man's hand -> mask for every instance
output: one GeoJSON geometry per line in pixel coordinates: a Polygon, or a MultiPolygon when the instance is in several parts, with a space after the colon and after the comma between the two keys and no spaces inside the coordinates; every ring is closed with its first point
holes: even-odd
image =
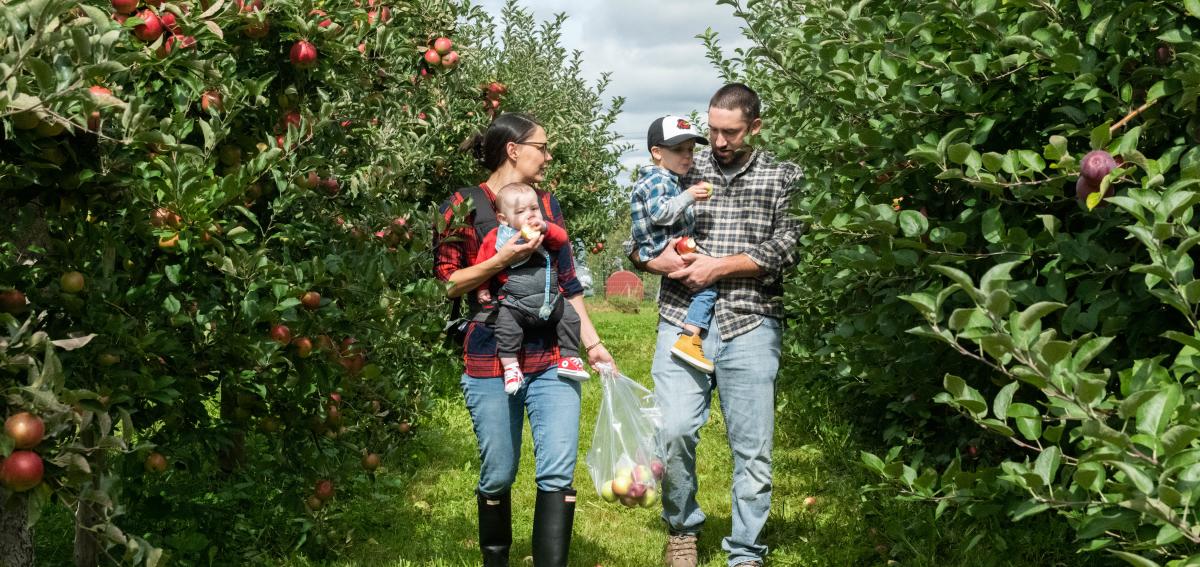
{"type": "Polygon", "coordinates": [[[687,266],[687,262],[676,252],[675,245],[681,238],[673,238],[669,242],[663,252],[658,256],[645,263],[644,268],[648,271],[661,275],[666,275],[683,269],[687,266]]]}
{"type": "Polygon", "coordinates": [[[682,255],[681,260],[686,266],[666,274],[670,278],[678,281],[693,291],[701,290],[713,284],[720,279],[721,260],[710,256],[693,253],[682,255]]]}

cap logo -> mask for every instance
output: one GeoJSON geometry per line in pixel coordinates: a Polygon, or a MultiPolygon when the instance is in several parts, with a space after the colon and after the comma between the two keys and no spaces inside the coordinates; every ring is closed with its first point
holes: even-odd
{"type": "Polygon", "coordinates": [[[689,130],[691,127],[690,123],[684,119],[680,119],[677,121],[676,128],[683,130],[689,130]]]}

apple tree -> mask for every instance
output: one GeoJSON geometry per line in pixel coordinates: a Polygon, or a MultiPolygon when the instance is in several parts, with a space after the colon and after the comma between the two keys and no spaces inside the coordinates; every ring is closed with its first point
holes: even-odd
{"type": "MultiPolygon", "coordinates": [[[[454,354],[441,347],[439,313],[446,305],[441,286],[429,275],[433,208],[454,187],[482,179],[458,146],[468,134],[487,126],[489,111],[533,109],[549,124],[582,124],[561,133],[561,194],[586,233],[601,213],[589,205],[615,189],[601,176],[617,159],[605,121],[593,122],[601,94],[578,80],[578,64],[564,57],[555,31],[518,20],[508,28],[539,49],[537,74],[497,52],[484,15],[477,7],[437,0],[423,3],[250,1],[24,0],[0,5],[0,206],[10,213],[0,230],[0,318],[11,336],[5,348],[33,350],[18,363],[3,362],[4,417],[33,413],[47,425],[36,451],[45,468],[39,483],[27,488],[24,476],[3,483],[0,499],[29,507],[28,523],[60,504],[75,517],[75,564],[91,566],[107,556],[123,562],[260,560],[301,546],[320,554],[348,544],[353,535],[336,520],[342,501],[372,491],[377,472],[419,466],[405,444],[434,394],[457,374],[454,354]],[[33,371],[28,356],[40,357],[48,336],[66,340],[33,371]],[[508,82],[510,100],[488,96],[491,82],[508,82]]],[[[5,463],[33,463],[13,445],[0,443],[5,463]]]]}
{"type": "Polygon", "coordinates": [[[1051,511],[1064,518],[1077,531],[1081,550],[1105,550],[1135,565],[1190,563],[1200,532],[1194,509],[1200,497],[1200,418],[1196,412],[1199,284],[1194,283],[1195,206],[1200,202],[1200,41],[1200,3],[1182,2],[972,0],[944,2],[807,2],[802,13],[789,1],[721,2],[735,6],[754,45],[727,59],[712,34],[705,37],[714,61],[729,79],[745,80],[765,97],[766,127],[759,142],[804,166],[809,184],[798,206],[810,228],[802,241],[803,263],[792,276],[787,299],[793,325],[787,338],[790,381],[838,392],[893,447],[883,457],[864,452],[862,462],[906,498],[937,502],[937,514],[951,507],[974,516],[1004,514],[1013,521],[1051,511]]]}

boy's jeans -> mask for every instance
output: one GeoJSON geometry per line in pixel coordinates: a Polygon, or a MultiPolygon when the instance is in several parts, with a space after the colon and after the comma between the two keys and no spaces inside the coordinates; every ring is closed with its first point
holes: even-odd
{"type": "Polygon", "coordinates": [[[473,378],[464,374],[460,382],[478,441],[481,463],[479,490],[486,494],[499,494],[508,490],[515,480],[520,460],[524,414],[528,412],[534,448],[537,487],[544,491],[556,491],[571,488],[578,449],[581,386],[579,382],[558,377],[556,368],[552,367],[540,373],[526,375],[527,384],[514,395],[505,394],[501,378],[473,378]]]}
{"type": "Polygon", "coordinates": [[[713,378],[673,358],[669,352],[681,328],[660,320],[655,356],[652,367],[656,396],[664,421],[660,439],[665,467],[665,484],[663,494],[663,517],[672,533],[698,533],[706,518],[696,499],[697,483],[695,468],[699,428],[708,420],[713,387],[718,388],[734,465],[732,491],[732,532],[721,545],[729,553],[729,565],[765,557],[768,548],[758,540],[769,514],[772,489],[772,447],[775,407],[775,382],[781,350],[781,325],[777,319],[765,318],[761,325],[746,333],[724,342],[714,324],[703,343],[704,352],[711,353],[715,366],[713,378]]]}
{"type": "Polygon", "coordinates": [[[691,297],[691,301],[685,318],[684,323],[694,325],[703,331],[709,329],[717,294],[716,287],[708,287],[698,292],[691,297]]]}

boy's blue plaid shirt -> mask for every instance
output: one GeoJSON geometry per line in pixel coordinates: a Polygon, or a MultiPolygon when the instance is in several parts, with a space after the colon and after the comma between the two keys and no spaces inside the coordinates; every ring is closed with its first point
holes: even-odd
{"type": "Polygon", "coordinates": [[[671,238],[686,234],[695,223],[694,207],[681,204],[689,199],[678,199],[682,192],[678,177],[667,169],[656,165],[648,165],[639,169],[640,176],[631,193],[631,211],[632,223],[631,236],[633,247],[642,261],[647,261],[655,257],[663,251],[671,238]]]}

